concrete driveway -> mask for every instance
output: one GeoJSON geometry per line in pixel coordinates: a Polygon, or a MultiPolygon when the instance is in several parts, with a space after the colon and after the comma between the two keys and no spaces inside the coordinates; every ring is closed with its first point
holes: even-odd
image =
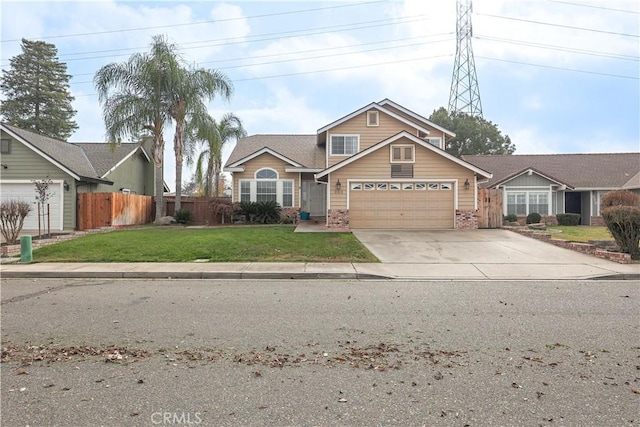
{"type": "Polygon", "coordinates": [[[632,273],[637,271],[638,266],[625,266],[609,261],[561,248],[505,230],[497,229],[466,230],[386,230],[354,229],[353,233],[382,263],[366,266],[367,272],[402,277],[435,277],[446,278],[453,274],[459,278],[478,278],[509,279],[517,277],[521,279],[542,279],[585,278],[601,276],[622,271],[632,273]]]}

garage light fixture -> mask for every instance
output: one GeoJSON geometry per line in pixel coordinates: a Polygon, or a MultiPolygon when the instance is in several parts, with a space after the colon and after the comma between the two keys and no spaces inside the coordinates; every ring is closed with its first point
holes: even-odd
{"type": "Polygon", "coordinates": [[[470,186],[470,184],[468,178],[467,178],[464,183],[464,188],[465,190],[469,190],[470,186]]]}
{"type": "Polygon", "coordinates": [[[341,188],[341,184],[339,178],[336,183],[336,191],[339,192],[340,192],[341,188]]]}

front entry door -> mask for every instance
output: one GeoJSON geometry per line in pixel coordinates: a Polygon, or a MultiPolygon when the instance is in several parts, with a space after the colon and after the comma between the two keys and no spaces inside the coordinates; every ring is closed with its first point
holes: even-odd
{"type": "Polygon", "coordinates": [[[325,206],[326,200],[326,185],[317,183],[313,181],[302,181],[302,209],[310,212],[310,216],[325,216],[326,212],[325,206]]]}

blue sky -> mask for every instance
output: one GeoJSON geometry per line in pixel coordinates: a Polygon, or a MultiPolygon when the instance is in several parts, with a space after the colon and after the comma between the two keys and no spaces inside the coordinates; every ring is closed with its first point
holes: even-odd
{"type": "MultiPolygon", "coordinates": [[[[370,102],[388,98],[425,116],[448,103],[455,49],[455,0],[409,0],[373,1],[361,0],[352,2],[237,1],[215,2],[88,1],[68,2],[1,1],[2,28],[1,67],[6,70],[9,58],[20,53],[20,38],[37,39],[56,44],[60,60],[67,63],[79,128],[69,141],[80,142],[104,142],[101,110],[92,82],[93,74],[104,64],[126,60],[131,53],[146,49],[154,34],[163,34],[180,47],[184,59],[199,66],[223,70],[234,83],[235,93],[231,101],[214,100],[209,109],[216,118],[231,110],[242,119],[248,133],[315,133],[318,128],[370,102]]],[[[516,144],[516,154],[599,152],[628,152],[640,150],[640,3],[634,0],[475,0],[473,4],[474,52],[484,117],[495,123],[516,144]]],[[[172,129],[166,129],[165,181],[174,188],[172,129]]]]}

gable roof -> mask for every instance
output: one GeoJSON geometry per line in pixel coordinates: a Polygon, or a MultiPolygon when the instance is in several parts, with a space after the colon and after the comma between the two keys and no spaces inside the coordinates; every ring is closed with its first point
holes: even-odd
{"type": "Polygon", "coordinates": [[[113,146],[107,143],[70,143],[73,145],[80,147],[83,151],[99,177],[103,178],[117,166],[127,159],[134,155],[139,149],[150,162],[150,159],[142,147],[139,143],[123,143],[113,146]]]}
{"type": "Polygon", "coordinates": [[[561,186],[566,186],[573,189],[568,183],[561,181],[549,175],[539,171],[533,168],[527,168],[523,170],[507,176],[493,184],[495,186],[501,185],[507,182],[525,174],[535,174],[549,181],[561,186]]]}
{"type": "Polygon", "coordinates": [[[325,152],[323,147],[316,147],[316,135],[259,134],[239,139],[226,163],[225,167],[233,167],[241,164],[260,154],[267,152],[275,153],[281,158],[294,166],[299,165],[306,168],[319,169],[323,169],[325,164],[325,152]],[[268,152],[263,150],[268,148],[268,152]]]}
{"type": "Polygon", "coordinates": [[[375,109],[388,115],[412,127],[414,127],[427,134],[431,133],[425,126],[433,127],[451,136],[455,136],[455,133],[445,129],[422,116],[395,103],[387,98],[377,103],[373,102],[351,113],[346,115],[339,119],[321,128],[317,131],[318,135],[322,134],[330,129],[343,123],[371,109],[375,109]],[[387,105],[402,112],[410,117],[409,119],[385,107],[387,105]]]}
{"type": "Polygon", "coordinates": [[[633,153],[608,153],[574,154],[515,155],[475,155],[463,156],[462,158],[470,163],[493,173],[493,177],[483,187],[492,187],[505,181],[506,178],[519,172],[530,168],[556,180],[564,183],[576,189],[601,189],[640,188],[640,178],[635,178],[640,172],[640,152],[633,153]]]}
{"type": "Polygon", "coordinates": [[[402,131],[394,135],[330,167],[317,174],[316,179],[321,178],[359,159],[402,138],[406,138],[417,144],[422,146],[470,170],[485,178],[491,178],[492,174],[463,160],[460,159],[441,149],[406,131],[402,131]]]}

